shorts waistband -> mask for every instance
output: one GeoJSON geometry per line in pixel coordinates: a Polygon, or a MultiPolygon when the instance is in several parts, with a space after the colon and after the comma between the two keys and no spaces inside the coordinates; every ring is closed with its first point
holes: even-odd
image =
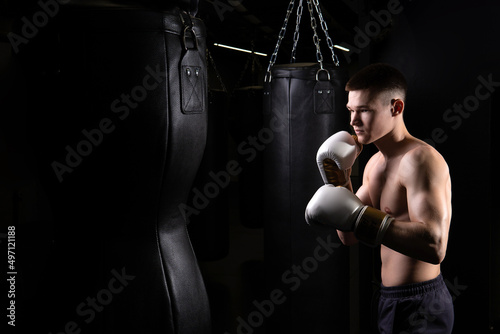
{"type": "Polygon", "coordinates": [[[446,286],[441,273],[435,278],[427,281],[416,283],[407,284],[398,286],[388,287],[381,285],[380,295],[386,298],[400,298],[409,297],[413,296],[420,295],[434,291],[439,290],[446,286]]]}

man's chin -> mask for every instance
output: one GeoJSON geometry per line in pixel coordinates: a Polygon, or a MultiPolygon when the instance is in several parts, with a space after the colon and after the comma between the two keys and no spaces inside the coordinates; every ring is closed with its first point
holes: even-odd
{"type": "Polygon", "coordinates": [[[367,136],[363,133],[356,133],[357,139],[357,141],[361,144],[366,145],[370,143],[367,136]]]}

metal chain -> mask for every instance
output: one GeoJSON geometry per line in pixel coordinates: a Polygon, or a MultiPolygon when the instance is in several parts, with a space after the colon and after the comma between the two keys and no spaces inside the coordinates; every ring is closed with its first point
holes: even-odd
{"type": "Polygon", "coordinates": [[[319,0],[312,0],[317,11],[320,22],[321,27],[326,37],[328,47],[330,48],[332,55],[332,60],[335,65],[335,66],[339,66],[339,61],[337,56],[334,51],[334,45],[331,38],[330,38],[327,25],[323,17],[321,9],[319,4],[319,0]]]}
{"type": "Polygon", "coordinates": [[[296,50],[300,35],[300,24],[303,11],[303,0],[300,0],[299,4],[297,8],[296,22],[296,26],[293,38],[293,44],[292,53],[290,61],[290,63],[295,63],[296,59],[296,50]]]}
{"type": "Polygon", "coordinates": [[[320,70],[324,70],[323,63],[323,57],[320,48],[320,40],[317,33],[317,27],[316,18],[315,18],[312,4],[311,0],[307,0],[308,9],[310,14],[311,20],[311,26],[313,30],[313,41],[315,45],[316,49],[316,58],[320,65],[320,70]]]}
{"type": "MultiPolygon", "coordinates": [[[[323,61],[320,45],[320,39],[317,33],[317,25],[316,18],[314,14],[314,8],[318,14],[318,17],[320,21],[320,25],[325,35],[328,46],[332,54],[332,60],[335,66],[339,66],[339,60],[334,51],[334,45],[332,40],[329,35],[328,27],[324,18],[319,4],[319,0],[307,0],[307,4],[311,19],[311,27],[313,30],[313,39],[316,49],[316,58],[320,65],[320,70],[318,71],[324,70],[323,61]]],[[[286,33],[286,29],[292,12],[294,8],[295,0],[290,0],[284,22],[279,34],[275,49],[271,56],[264,80],[266,82],[271,81],[271,69],[274,65],[276,61],[278,52],[283,39],[286,33]]],[[[303,0],[300,0],[297,10],[296,26],[293,38],[293,46],[291,58],[291,63],[296,61],[296,50],[300,34],[299,28],[303,10],[303,0]]]]}
{"type": "Polygon", "coordinates": [[[224,92],[228,92],[220,74],[220,73],[217,68],[214,60],[209,50],[207,48],[206,52],[210,62],[214,70],[218,80],[224,92]]]}
{"type": "Polygon", "coordinates": [[[235,85],[234,84],[234,89],[239,88],[250,65],[251,65],[250,78],[250,84],[253,85],[257,85],[256,81],[254,80],[255,76],[256,69],[256,65],[261,72],[262,70],[262,66],[258,60],[256,54],[255,56],[254,48],[255,44],[253,40],[251,43],[251,54],[247,57],[247,61],[235,85]]]}
{"type": "MultiPolygon", "coordinates": [[[[237,88],[240,88],[240,85],[245,75],[250,63],[252,60],[252,58],[253,54],[247,57],[247,60],[241,73],[240,74],[240,75],[234,86],[233,90],[237,88]]],[[[252,67],[252,71],[253,73],[253,69],[252,67]]]]}
{"type": "Polygon", "coordinates": [[[274,64],[276,61],[279,48],[284,37],[286,33],[286,30],[289,19],[294,7],[295,0],[290,0],[284,22],[279,34],[277,43],[274,51],[272,55],[271,56],[270,60],[265,77],[265,81],[266,83],[269,79],[269,83],[271,79],[271,69],[274,64]]]}

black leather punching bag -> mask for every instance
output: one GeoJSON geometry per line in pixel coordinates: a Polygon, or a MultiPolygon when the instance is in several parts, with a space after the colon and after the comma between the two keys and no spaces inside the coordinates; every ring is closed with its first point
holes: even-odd
{"type": "Polygon", "coordinates": [[[231,181],[231,174],[227,172],[228,156],[227,147],[228,133],[226,121],[228,105],[228,95],[226,91],[222,90],[208,89],[208,119],[206,148],[187,203],[185,214],[189,219],[188,231],[198,260],[203,261],[212,261],[224,258],[229,253],[229,200],[228,191],[231,181]]]}
{"type": "MultiPolygon", "coordinates": [[[[37,174],[48,200],[53,219],[53,247],[50,257],[45,259],[47,271],[41,275],[44,288],[31,298],[39,304],[36,312],[20,323],[28,332],[137,333],[168,333],[191,334],[210,333],[210,313],[205,288],[186,229],[186,222],[179,207],[186,202],[205,147],[207,124],[206,66],[205,61],[205,31],[202,22],[181,10],[165,12],[139,7],[114,6],[67,6],[32,40],[19,52],[18,58],[26,73],[28,116],[30,142],[37,156],[37,174]]],[[[32,260],[37,261],[35,252],[32,260]]]]}
{"type": "Polygon", "coordinates": [[[275,310],[268,320],[266,331],[285,333],[348,333],[349,308],[348,287],[349,278],[348,249],[342,246],[334,229],[316,230],[306,224],[304,214],[307,203],[318,188],[323,184],[316,162],[316,150],[329,136],[341,130],[347,130],[349,123],[349,115],[345,107],[346,99],[345,85],[348,73],[340,67],[326,67],[321,71],[318,63],[298,63],[285,65],[277,65],[272,68],[270,80],[264,87],[264,126],[271,134],[264,152],[264,215],[265,257],[267,273],[267,284],[270,291],[281,291],[281,297],[275,293],[275,310]]]}

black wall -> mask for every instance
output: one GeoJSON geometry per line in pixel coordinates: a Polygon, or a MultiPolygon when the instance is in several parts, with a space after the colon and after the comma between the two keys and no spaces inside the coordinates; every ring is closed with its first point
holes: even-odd
{"type": "MultiPolygon", "coordinates": [[[[399,3],[400,10],[380,32],[371,31],[367,39],[357,39],[358,30],[350,29],[352,40],[335,40],[336,30],[330,26],[330,33],[336,43],[345,42],[356,48],[348,54],[339,51],[342,64],[348,67],[352,74],[364,66],[374,62],[386,62],[400,69],[408,79],[409,91],[405,113],[405,120],[410,133],[433,144],[448,162],[453,184],[453,214],[447,255],[442,265],[443,275],[454,298],[455,314],[455,333],[498,333],[500,328],[500,222],[495,210],[499,199],[495,163],[500,104],[500,25],[500,2],[491,0],[433,1],[406,0],[399,3]]],[[[4,39],[0,45],[0,119],[1,233],[5,233],[7,224],[29,224],[29,228],[37,232],[24,240],[38,246],[37,259],[43,259],[50,249],[52,233],[51,218],[43,193],[29,169],[33,153],[24,141],[23,112],[8,115],[1,112],[7,102],[21,111],[26,97],[21,89],[25,83],[16,74],[15,63],[11,61],[8,41],[4,39]],[[22,124],[16,128],[8,124],[22,124]]],[[[268,295],[263,289],[262,229],[242,227],[239,215],[238,180],[234,177],[228,189],[229,194],[230,238],[228,254],[223,260],[205,261],[201,265],[211,299],[215,334],[236,333],[239,317],[245,318],[254,308],[251,302],[264,300],[268,295]]],[[[370,303],[375,290],[371,282],[377,275],[378,258],[372,250],[361,246],[351,262],[351,271],[356,272],[360,282],[353,281],[351,291],[359,289],[359,296],[351,296],[351,318],[361,333],[370,331],[371,310],[370,303]]],[[[209,45],[222,78],[230,92],[242,74],[247,55],[213,48],[209,45]]],[[[367,27],[376,27],[377,20],[369,11],[379,13],[394,1],[344,1],[341,9],[346,10],[346,3],[358,3],[357,20],[351,25],[366,32],[367,27]]],[[[24,264],[31,274],[49,270],[51,265],[39,260],[24,264]]],[[[275,22],[266,22],[279,32],[288,1],[280,0],[284,11],[275,17],[275,22]]],[[[236,146],[240,143],[228,138],[228,161],[237,159],[236,146]]],[[[360,171],[375,148],[367,147],[360,158],[360,171]]],[[[271,54],[276,39],[270,37],[269,50],[257,49],[271,54]]],[[[28,294],[38,286],[25,284],[23,293],[28,294]]],[[[242,85],[259,83],[245,76],[242,85]]],[[[213,87],[218,84],[213,72],[209,79],[213,87]]],[[[302,37],[305,45],[311,42],[305,32],[302,37]]],[[[228,22],[237,12],[226,12],[228,22]]],[[[259,61],[265,69],[267,59],[259,57],[259,61]]],[[[263,332],[264,325],[254,332],[263,332]]],[[[3,10],[7,1],[0,2],[3,10]]],[[[306,61],[315,60],[304,56],[306,61]]],[[[199,16],[207,14],[200,10],[199,16]]]]}
{"type": "Polygon", "coordinates": [[[495,194],[498,183],[495,177],[494,158],[498,150],[495,146],[499,111],[500,69],[499,59],[500,51],[498,40],[500,29],[496,22],[500,13],[500,4],[490,1],[412,1],[403,3],[404,10],[398,15],[390,32],[382,41],[373,43],[369,52],[370,62],[387,62],[399,68],[406,75],[409,85],[409,92],[405,115],[405,120],[409,130],[412,134],[431,143],[447,160],[452,178],[452,197],[453,213],[447,255],[442,265],[442,271],[454,300],[456,333],[479,333],[498,332],[500,318],[498,288],[500,281],[498,274],[500,259],[498,255],[498,231],[499,218],[492,213],[499,197],[495,194]]]}

